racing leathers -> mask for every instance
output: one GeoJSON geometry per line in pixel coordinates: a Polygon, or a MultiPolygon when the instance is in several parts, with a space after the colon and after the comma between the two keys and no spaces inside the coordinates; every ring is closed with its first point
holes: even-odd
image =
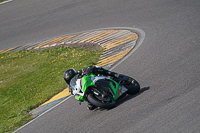
{"type": "MultiPolygon", "coordinates": [[[[93,66],[91,65],[87,67],[87,68],[79,70],[76,72],[79,76],[79,78],[80,78],[84,76],[90,75],[92,73],[96,75],[100,75],[98,76],[102,75],[106,76],[110,76],[114,78],[119,78],[120,74],[106,70],[106,69],[100,66],[93,66]]],[[[73,90],[74,91],[71,87],[70,88],[69,86],[69,91],[73,96],[74,94],[73,90]]]]}

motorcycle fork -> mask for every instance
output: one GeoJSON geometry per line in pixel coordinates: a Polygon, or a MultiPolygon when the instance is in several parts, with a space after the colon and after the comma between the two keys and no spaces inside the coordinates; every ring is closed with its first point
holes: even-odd
{"type": "Polygon", "coordinates": [[[106,96],[98,90],[96,89],[92,91],[94,92],[93,93],[98,96],[101,96],[103,98],[106,96]]]}

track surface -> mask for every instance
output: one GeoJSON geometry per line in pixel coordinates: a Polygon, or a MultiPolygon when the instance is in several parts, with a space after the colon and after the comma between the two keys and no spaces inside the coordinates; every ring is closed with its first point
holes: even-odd
{"type": "Polygon", "coordinates": [[[65,34],[100,28],[111,27],[136,27],[142,29],[146,35],[144,42],[131,56],[113,70],[114,71],[134,77],[140,82],[143,89],[139,95],[125,98],[121,101],[117,107],[111,110],[96,111],[92,112],[86,109],[86,103],[79,106],[77,101],[72,97],[55,108],[17,132],[39,132],[53,132],[113,132],[143,132],[147,133],[158,132],[194,132],[198,133],[200,130],[200,102],[199,98],[200,90],[200,55],[199,39],[200,31],[200,0],[183,0],[179,1],[171,0],[125,0],[127,1],[113,0],[105,1],[83,0],[16,0],[0,6],[0,36],[0,49],[8,48],[19,45],[37,41],[65,34]],[[148,85],[151,89],[145,89],[148,85]]]}

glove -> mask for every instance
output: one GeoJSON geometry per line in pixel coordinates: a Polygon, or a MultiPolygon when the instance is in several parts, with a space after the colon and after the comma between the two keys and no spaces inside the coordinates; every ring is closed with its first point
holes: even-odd
{"type": "Polygon", "coordinates": [[[80,76],[82,74],[82,70],[78,70],[77,72],[80,76]]]}
{"type": "Polygon", "coordinates": [[[119,78],[120,74],[113,72],[109,71],[105,72],[110,76],[117,78],[119,78]]]}
{"type": "Polygon", "coordinates": [[[73,95],[74,95],[73,92],[72,88],[69,86],[69,92],[73,95]]]}
{"type": "Polygon", "coordinates": [[[117,78],[121,77],[120,76],[120,74],[116,73],[114,73],[114,77],[117,78]]]}

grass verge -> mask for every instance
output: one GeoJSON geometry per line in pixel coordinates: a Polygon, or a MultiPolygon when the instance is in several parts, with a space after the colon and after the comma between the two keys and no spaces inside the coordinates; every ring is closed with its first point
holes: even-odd
{"type": "Polygon", "coordinates": [[[40,51],[23,51],[8,53],[0,54],[0,117],[0,132],[11,132],[15,130],[24,124],[28,121],[32,119],[28,113],[32,109],[40,105],[53,96],[61,91],[66,87],[66,83],[63,79],[63,74],[66,69],[73,68],[77,70],[87,67],[88,65],[95,64],[98,60],[103,51],[102,49],[92,50],[88,49],[84,49],[72,47],[73,48],[65,47],[67,48],[61,47],[63,48],[48,49],[40,51]]]}
{"type": "Polygon", "coordinates": [[[5,0],[0,0],[0,2],[7,1],[5,0]]]}

